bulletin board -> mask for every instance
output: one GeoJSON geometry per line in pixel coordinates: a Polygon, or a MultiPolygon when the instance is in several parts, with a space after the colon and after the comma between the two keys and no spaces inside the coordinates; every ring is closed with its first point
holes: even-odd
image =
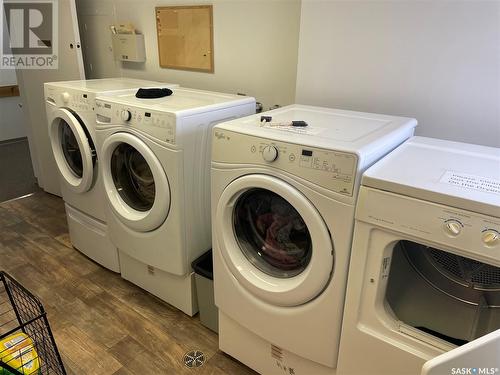
{"type": "Polygon", "coordinates": [[[166,68],[199,71],[213,73],[214,69],[213,42],[213,13],[212,5],[201,5],[197,6],[176,6],[158,7],[155,9],[156,13],[157,35],[159,58],[159,63],[161,67],[166,68]]]}

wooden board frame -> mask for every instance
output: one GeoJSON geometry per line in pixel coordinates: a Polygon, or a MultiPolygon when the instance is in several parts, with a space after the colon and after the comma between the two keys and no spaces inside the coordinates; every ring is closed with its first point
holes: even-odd
{"type": "Polygon", "coordinates": [[[7,97],[15,97],[20,96],[19,89],[17,85],[13,85],[9,86],[0,86],[0,98],[7,97]]]}
{"type": "MultiPolygon", "coordinates": [[[[157,30],[158,54],[160,67],[164,68],[213,73],[214,71],[214,53],[213,30],[213,5],[195,5],[193,6],[164,6],[155,8],[155,15],[157,30]],[[183,25],[186,27],[193,26],[191,37],[195,36],[194,33],[208,32],[210,35],[203,35],[200,39],[204,40],[206,45],[200,47],[206,50],[201,52],[197,49],[195,55],[189,54],[183,59],[192,61],[198,59],[201,63],[186,63],[188,62],[174,64],[167,62],[165,53],[172,51],[179,57],[179,46],[174,42],[185,37],[182,35],[177,35],[173,32],[171,32],[173,44],[171,45],[166,43],[165,39],[167,35],[164,32],[167,22],[168,12],[186,15],[185,21],[195,12],[200,12],[203,11],[208,12],[208,29],[204,30],[200,25],[183,25]]],[[[178,15],[174,20],[178,23],[178,15]]],[[[184,42],[181,47],[186,47],[184,42]]],[[[169,28],[172,30],[176,28],[169,28]]]]}

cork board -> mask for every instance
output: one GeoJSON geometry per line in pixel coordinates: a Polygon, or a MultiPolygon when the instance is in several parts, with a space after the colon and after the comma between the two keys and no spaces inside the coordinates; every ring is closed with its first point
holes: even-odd
{"type": "Polygon", "coordinates": [[[199,71],[212,73],[214,71],[213,42],[213,26],[212,5],[204,6],[180,6],[158,7],[155,9],[156,13],[157,35],[160,67],[166,68],[199,71]]]}

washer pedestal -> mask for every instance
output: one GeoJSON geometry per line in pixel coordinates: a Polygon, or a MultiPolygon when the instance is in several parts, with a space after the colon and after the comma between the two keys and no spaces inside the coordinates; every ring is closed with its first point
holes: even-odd
{"type": "Polygon", "coordinates": [[[104,267],[114,272],[120,272],[120,266],[118,256],[118,252],[116,248],[112,243],[108,236],[106,224],[89,216],[69,205],[65,204],[69,233],[72,245],[78,250],[90,258],[104,267]]]}
{"type": "Polygon", "coordinates": [[[178,276],[161,270],[152,266],[147,265],[126,254],[125,252],[119,251],[121,274],[122,277],[182,311],[191,317],[198,312],[195,284],[195,274],[192,272],[184,276],[178,276]]]}
{"type": "Polygon", "coordinates": [[[219,330],[225,333],[219,336],[219,348],[223,351],[261,374],[298,375],[336,375],[336,369],[324,366],[296,355],[290,352],[273,345],[245,328],[219,310],[219,330]]]}

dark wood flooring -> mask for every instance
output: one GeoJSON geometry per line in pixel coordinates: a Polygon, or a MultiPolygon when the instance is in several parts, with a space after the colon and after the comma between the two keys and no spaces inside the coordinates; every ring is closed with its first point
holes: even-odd
{"type": "Polygon", "coordinates": [[[5,270],[31,291],[40,297],[45,307],[68,374],[120,374],[255,374],[253,371],[218,350],[218,340],[215,334],[200,324],[198,317],[191,318],[123,279],[118,275],[101,267],[72,248],[69,240],[63,203],[61,199],[42,192],[37,192],[32,196],[0,204],[0,269],[5,270]],[[206,362],[201,368],[189,369],[183,365],[183,355],[194,348],[205,352],[206,362]]]}

